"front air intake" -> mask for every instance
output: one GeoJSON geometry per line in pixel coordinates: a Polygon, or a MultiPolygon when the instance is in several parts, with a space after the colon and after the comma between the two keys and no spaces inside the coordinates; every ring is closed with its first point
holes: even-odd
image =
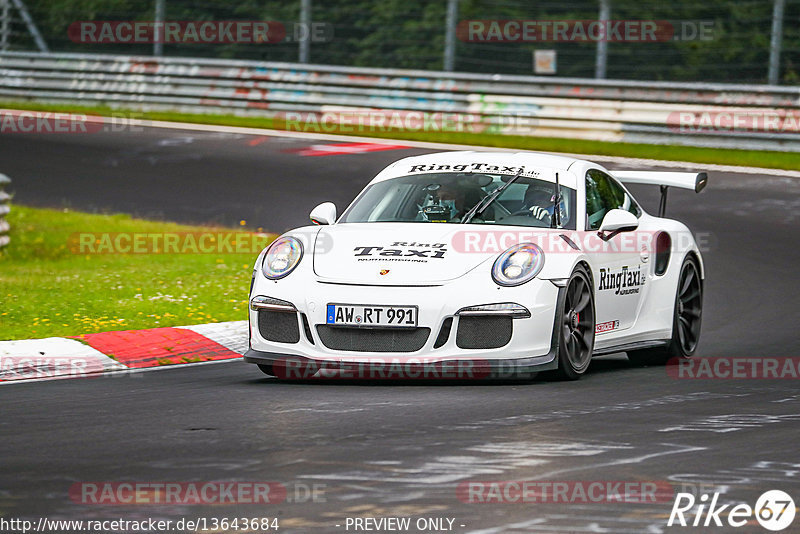
{"type": "Polygon", "coordinates": [[[456,338],[456,345],[463,349],[491,349],[503,347],[510,342],[513,329],[511,316],[482,315],[459,316],[456,338]]]}
{"type": "Polygon", "coordinates": [[[296,312],[273,311],[264,309],[258,310],[258,326],[260,335],[268,341],[284,343],[298,343],[300,338],[299,326],[296,312]]]}
{"type": "Polygon", "coordinates": [[[318,335],[322,344],[331,349],[338,350],[360,352],[414,352],[420,350],[426,343],[430,334],[430,328],[423,327],[415,328],[370,328],[336,327],[325,325],[316,325],[318,335]]]}

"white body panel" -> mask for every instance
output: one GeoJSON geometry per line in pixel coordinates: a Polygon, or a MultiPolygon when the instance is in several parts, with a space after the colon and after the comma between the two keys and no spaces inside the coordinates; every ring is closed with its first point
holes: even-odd
{"type": "Polygon", "coordinates": [[[659,185],[676,187],[694,190],[699,193],[705,186],[707,182],[707,177],[706,173],[669,172],[655,171],[623,171],[611,171],[611,174],[622,182],[651,185],[659,185]]]}
{"type": "MultiPolygon", "coordinates": [[[[590,267],[596,300],[596,324],[603,325],[595,337],[595,352],[606,352],[632,344],[663,341],[671,338],[674,302],[680,266],[687,254],[694,253],[703,269],[700,253],[690,231],[677,221],[640,214],[638,233],[645,236],[667,231],[673,239],[667,272],[657,277],[653,251],[627,247],[621,252],[595,250],[592,244],[598,242],[597,231],[586,230],[585,177],[589,169],[606,170],[594,163],[563,157],[531,153],[481,153],[466,152],[433,154],[396,161],[377,175],[373,183],[417,172],[445,172],[492,167],[492,172],[516,173],[520,165],[541,180],[556,181],[577,191],[577,226],[573,231],[512,226],[435,223],[337,223],[332,225],[304,227],[284,234],[297,237],[304,245],[304,256],[293,272],[281,280],[269,280],[261,273],[262,253],[255,265],[255,278],[251,296],[265,296],[289,302],[309,321],[314,345],[301,333],[299,343],[280,343],[268,341],[259,334],[257,311],[250,311],[251,349],[265,353],[301,356],[312,359],[357,362],[376,356],[371,353],[327,349],[321,342],[315,326],[324,324],[327,303],[419,306],[418,325],[432,330],[423,348],[414,352],[379,354],[402,359],[449,360],[468,357],[495,360],[534,358],[536,363],[552,362],[551,343],[560,286],[580,262],[590,267]],[[432,348],[445,318],[454,318],[451,333],[458,330],[460,308],[495,303],[515,303],[526,307],[531,317],[513,319],[513,335],[509,344],[497,349],[461,349],[456,346],[453,333],[442,347],[432,348]],[[545,243],[545,265],[534,279],[517,287],[504,287],[495,283],[490,272],[495,259],[503,250],[519,242],[545,243]],[[456,244],[462,231],[491,231],[503,237],[494,250],[464,251],[456,244]],[[622,272],[634,275],[624,287],[600,288],[601,280],[622,272]],[[569,247],[561,235],[569,236],[579,250],[569,247]]],[[[629,238],[624,231],[606,241],[610,246],[629,238]]],[[[664,176],[675,182],[688,183],[685,178],[664,176]]]]}

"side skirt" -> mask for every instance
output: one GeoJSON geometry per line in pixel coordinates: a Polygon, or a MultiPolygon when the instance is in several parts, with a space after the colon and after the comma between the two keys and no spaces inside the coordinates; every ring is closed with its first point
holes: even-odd
{"type": "Polygon", "coordinates": [[[620,352],[659,347],[669,346],[670,340],[655,340],[653,341],[646,341],[630,343],[598,349],[593,352],[593,356],[620,352]]]}

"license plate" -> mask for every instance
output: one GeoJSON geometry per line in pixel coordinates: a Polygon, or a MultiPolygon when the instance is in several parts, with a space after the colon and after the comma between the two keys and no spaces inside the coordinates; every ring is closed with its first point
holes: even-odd
{"type": "Polygon", "coordinates": [[[354,326],[413,327],[417,326],[418,307],[414,306],[383,306],[327,304],[326,323],[331,325],[354,326]]]}

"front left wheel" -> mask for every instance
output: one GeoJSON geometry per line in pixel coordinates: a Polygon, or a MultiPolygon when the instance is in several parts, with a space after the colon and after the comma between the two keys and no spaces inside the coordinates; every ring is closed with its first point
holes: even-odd
{"type": "Polygon", "coordinates": [[[595,313],[594,294],[589,275],[585,268],[579,266],[573,273],[567,283],[564,301],[559,312],[559,325],[558,368],[556,373],[560,378],[568,380],[577,380],[585,373],[589,366],[593,352],[595,332],[595,313]]]}

